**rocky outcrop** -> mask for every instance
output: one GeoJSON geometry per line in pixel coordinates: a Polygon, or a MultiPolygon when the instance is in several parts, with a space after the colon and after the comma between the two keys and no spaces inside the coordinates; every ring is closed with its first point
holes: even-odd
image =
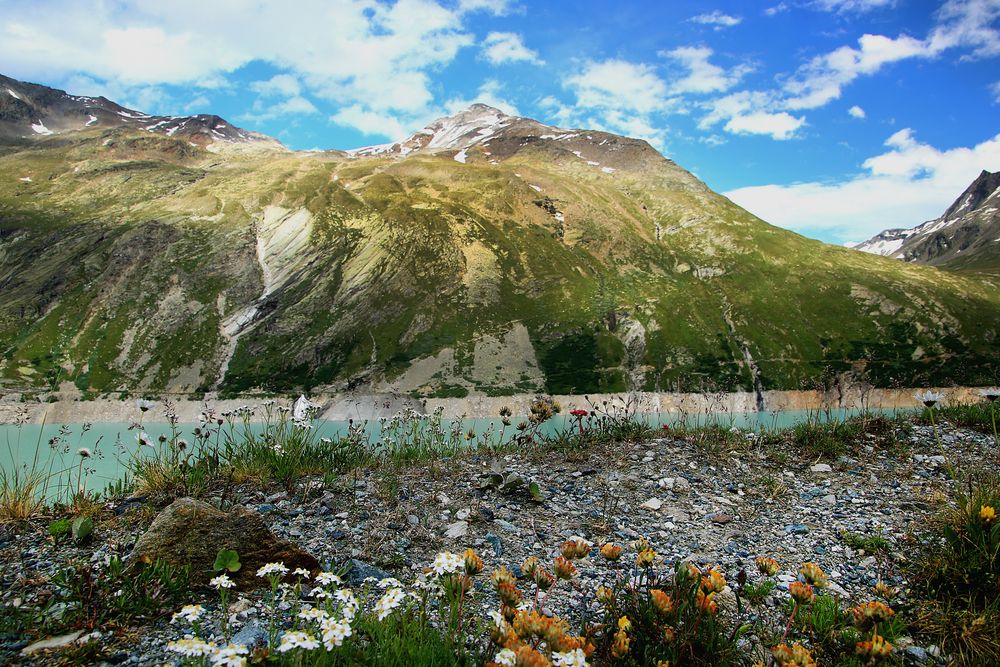
{"type": "Polygon", "coordinates": [[[147,531],[138,541],[128,558],[129,564],[150,563],[160,558],[178,566],[190,566],[191,585],[206,585],[215,574],[213,567],[218,551],[225,548],[237,551],[242,565],[238,571],[230,575],[240,589],[247,590],[267,585],[267,581],[256,576],[257,569],[268,562],[283,562],[288,569],[302,568],[312,571],[319,569],[319,561],[293,544],[278,538],[265,526],[259,514],[243,507],[236,507],[227,513],[196,499],[185,497],[175,501],[157,516],[147,531]]]}

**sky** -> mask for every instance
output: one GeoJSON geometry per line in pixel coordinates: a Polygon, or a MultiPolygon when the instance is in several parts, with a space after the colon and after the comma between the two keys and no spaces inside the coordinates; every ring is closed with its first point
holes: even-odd
{"type": "Polygon", "coordinates": [[[940,215],[982,170],[1000,171],[1000,0],[660,0],[643,2],[623,0],[230,0],[114,1],[0,0],[0,73],[84,95],[100,95],[151,114],[215,113],[244,128],[270,134],[292,149],[352,148],[402,139],[433,120],[479,101],[553,125],[603,130],[646,139],[663,154],[766,221],[833,244],[863,240],[888,227],[910,227],[940,215]]]}

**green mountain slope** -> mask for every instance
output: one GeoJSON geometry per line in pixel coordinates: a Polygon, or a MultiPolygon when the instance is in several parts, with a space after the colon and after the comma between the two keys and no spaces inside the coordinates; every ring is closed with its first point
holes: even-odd
{"type": "Polygon", "coordinates": [[[796,388],[854,370],[879,386],[997,382],[1000,297],[992,278],[954,274],[823,244],[768,225],[724,198],[641,142],[596,132],[558,130],[474,109],[391,147],[358,152],[294,153],[274,146],[219,140],[205,148],[183,139],[135,128],[94,126],[5,144],[0,152],[0,387],[53,388],[67,381],[92,394],[117,391],[181,393],[359,389],[442,396],[484,393],[796,388]]]}

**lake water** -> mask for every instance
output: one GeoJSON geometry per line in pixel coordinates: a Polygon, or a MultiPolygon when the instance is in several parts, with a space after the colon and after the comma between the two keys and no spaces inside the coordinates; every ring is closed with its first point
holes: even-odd
{"type": "MultiPolygon", "coordinates": [[[[140,429],[131,429],[127,423],[94,423],[86,431],[83,424],[51,425],[26,424],[22,425],[0,424],[0,466],[7,475],[34,468],[52,474],[49,496],[57,495],[76,484],[80,459],[77,453],[80,448],[87,448],[93,454],[84,461],[88,490],[103,490],[107,484],[123,478],[127,471],[125,463],[140,450],[136,440],[140,429]]],[[[839,421],[859,414],[860,410],[831,410],[821,412],[809,411],[684,415],[669,413],[639,415],[652,427],[698,426],[712,424],[755,431],[785,429],[808,420],[839,421]]],[[[315,438],[325,437],[335,439],[346,436],[349,424],[342,421],[314,421],[315,438]]],[[[474,431],[480,436],[492,429],[496,434],[503,428],[500,419],[462,419],[461,432],[474,431]]],[[[542,434],[549,434],[577,427],[577,419],[569,415],[558,415],[541,426],[542,434]]],[[[155,442],[160,435],[170,436],[170,426],[165,423],[149,423],[141,429],[155,442]]],[[[378,421],[368,422],[365,429],[369,442],[377,443],[381,435],[381,427],[378,421]]],[[[198,424],[180,424],[177,428],[181,437],[192,440],[191,434],[198,424]]],[[[889,415],[913,413],[905,410],[868,411],[889,415]]],[[[259,433],[264,426],[252,423],[250,427],[259,433]]],[[[508,426],[505,433],[510,437],[515,430],[508,426]]],[[[443,424],[447,429],[454,422],[443,420],[443,424]]]]}

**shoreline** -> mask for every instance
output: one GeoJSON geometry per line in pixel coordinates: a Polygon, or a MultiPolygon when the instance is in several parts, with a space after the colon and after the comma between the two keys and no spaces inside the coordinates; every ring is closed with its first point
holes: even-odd
{"type": "MultiPolygon", "coordinates": [[[[312,395],[309,400],[320,407],[316,419],[338,421],[376,419],[392,416],[407,409],[429,415],[440,409],[444,418],[496,418],[501,407],[509,407],[516,418],[525,416],[535,395],[500,396],[472,395],[461,398],[416,398],[399,394],[362,394],[339,393],[312,395]]],[[[641,414],[668,413],[681,415],[742,414],[758,413],[757,393],[749,392],[700,394],[694,393],[639,392],[630,394],[553,395],[565,413],[574,409],[590,409],[607,401],[608,407],[630,401],[641,414]]],[[[848,386],[827,391],[809,390],[775,390],[762,392],[764,412],[847,410],[887,410],[920,408],[914,394],[927,388],[888,389],[848,386]]],[[[138,420],[140,415],[135,400],[96,399],[87,401],[62,398],[52,401],[23,401],[20,394],[0,395],[0,423],[11,423],[21,420],[32,424],[117,423],[138,420]]],[[[169,403],[180,422],[196,422],[206,406],[218,414],[247,405],[258,406],[266,400],[276,400],[279,405],[290,405],[294,398],[261,396],[241,399],[162,399],[143,416],[143,423],[165,423],[164,406],[169,403]]],[[[932,388],[944,394],[943,404],[978,402],[981,398],[974,387],[932,388]]]]}

